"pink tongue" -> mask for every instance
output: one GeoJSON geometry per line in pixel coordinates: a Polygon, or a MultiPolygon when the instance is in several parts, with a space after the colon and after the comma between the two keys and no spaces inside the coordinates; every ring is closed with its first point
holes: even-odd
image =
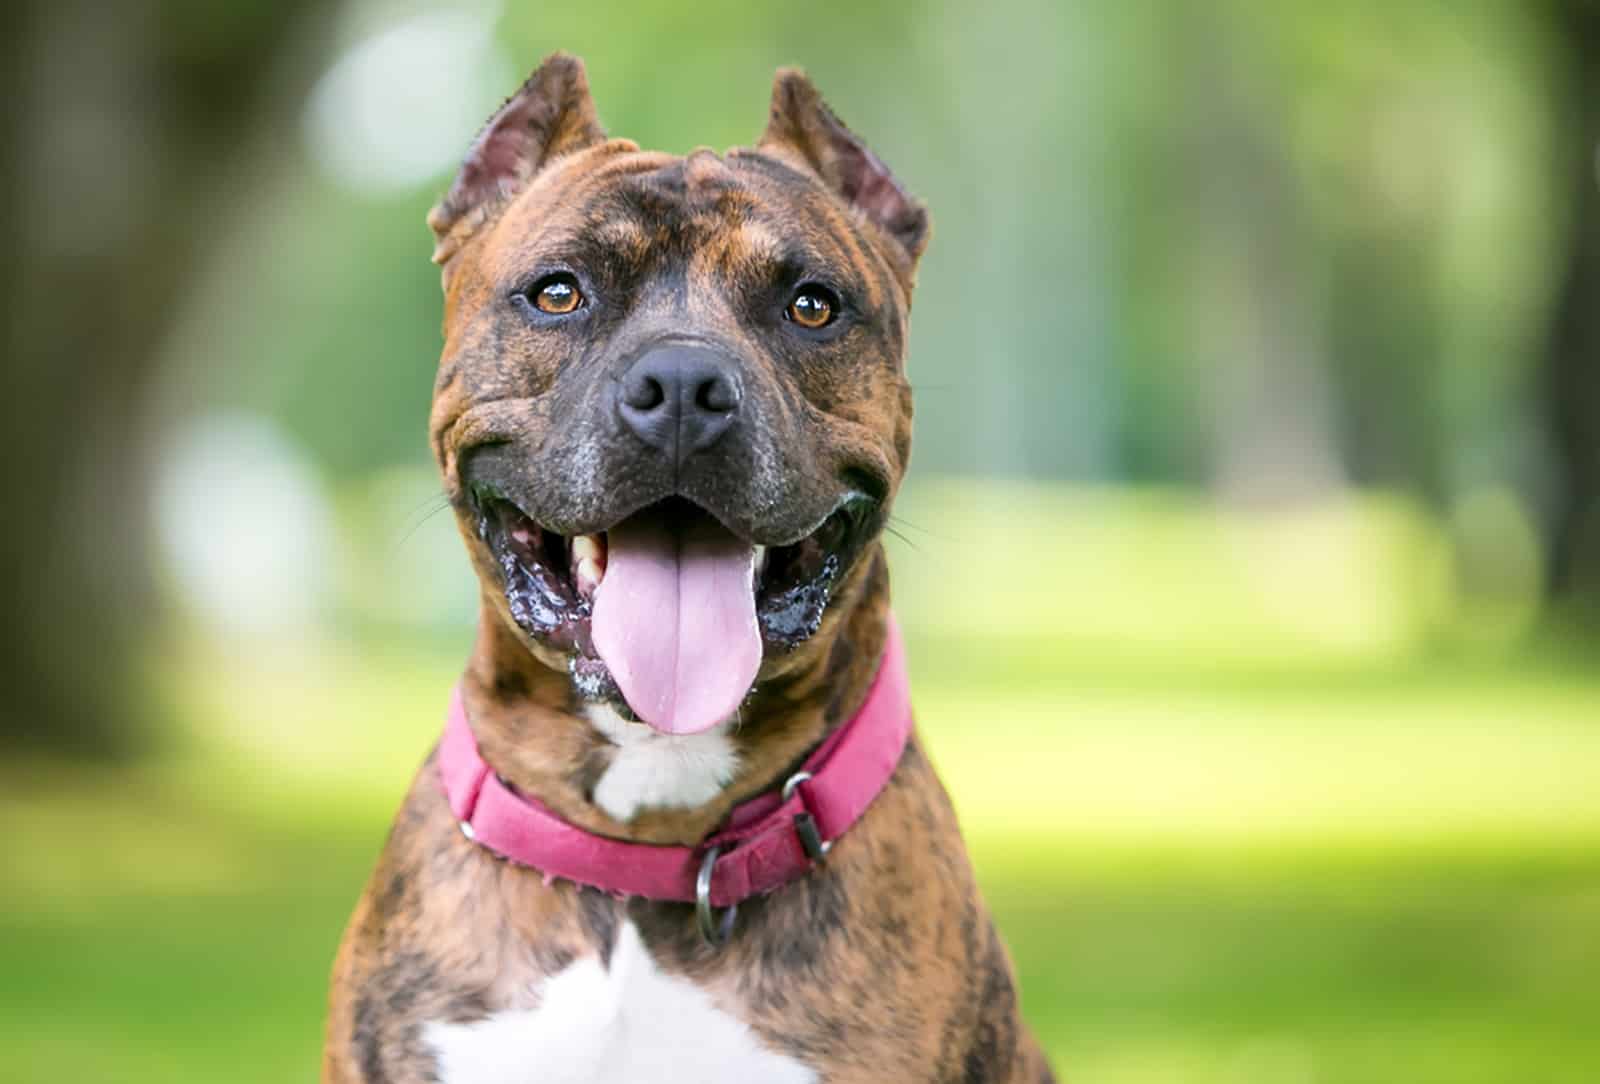
{"type": "Polygon", "coordinates": [[[755,615],[753,579],[755,550],[704,514],[675,522],[662,515],[641,513],[608,531],[606,573],[595,595],[592,622],[593,643],[635,714],[658,731],[684,735],[704,731],[731,715],[748,692],[761,661],[762,643],[755,615]]]}

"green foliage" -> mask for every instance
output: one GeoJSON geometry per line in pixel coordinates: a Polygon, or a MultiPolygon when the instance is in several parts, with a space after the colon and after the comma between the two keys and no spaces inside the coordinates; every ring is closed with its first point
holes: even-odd
{"type": "MultiPolygon", "coordinates": [[[[911,370],[919,391],[918,467],[936,472],[1209,481],[1286,406],[1304,444],[1360,479],[1420,487],[1431,496],[1533,470],[1523,432],[1533,422],[1515,395],[1533,364],[1554,267],[1545,42],[1539,21],[1520,5],[1338,5],[1105,6],[1010,0],[973,13],[929,5],[817,3],[802,10],[733,3],[566,8],[510,6],[497,27],[503,62],[521,72],[558,47],[584,55],[603,119],[612,132],[673,151],[751,143],[763,126],[771,71],[781,63],[807,66],[839,111],[934,209],[935,240],[921,272],[911,370]]],[[[395,196],[331,189],[311,162],[293,155],[224,278],[229,319],[204,343],[223,397],[279,415],[329,470],[345,476],[422,458],[419,419],[437,339],[438,295],[421,216],[448,176],[395,196]]]]}

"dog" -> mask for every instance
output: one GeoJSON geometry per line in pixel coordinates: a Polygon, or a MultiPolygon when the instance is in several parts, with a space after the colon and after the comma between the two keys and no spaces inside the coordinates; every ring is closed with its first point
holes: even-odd
{"type": "Polygon", "coordinates": [[[603,133],[579,59],[555,53],[487,123],[430,220],[445,293],[444,343],[430,419],[430,444],[482,590],[477,636],[439,743],[416,777],[339,949],[333,972],[323,1071],[327,1084],[515,1084],[545,1082],[1050,1082],[1051,1069],[1021,1017],[1012,965],[976,887],[951,805],[914,733],[880,536],[911,451],[912,394],[905,373],[909,303],[929,216],[872,151],[836,118],[801,71],[778,72],[765,131],[754,148],[670,156],[603,133]]]}

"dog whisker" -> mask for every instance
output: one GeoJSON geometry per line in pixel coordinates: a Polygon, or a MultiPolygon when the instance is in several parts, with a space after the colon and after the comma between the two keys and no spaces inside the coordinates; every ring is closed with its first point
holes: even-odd
{"type": "Polygon", "coordinates": [[[888,533],[892,535],[912,550],[919,553],[922,552],[921,546],[899,530],[891,523],[886,523],[884,529],[888,533]]]}
{"type": "Polygon", "coordinates": [[[442,490],[425,501],[409,514],[403,524],[401,533],[389,549],[388,557],[392,557],[399,552],[412,536],[436,515],[450,506],[449,497],[442,490]]]}

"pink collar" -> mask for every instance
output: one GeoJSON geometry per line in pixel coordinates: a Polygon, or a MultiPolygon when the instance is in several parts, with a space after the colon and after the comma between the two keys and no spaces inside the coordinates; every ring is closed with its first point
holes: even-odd
{"type": "MultiPolygon", "coordinates": [[[[632,843],[599,836],[566,822],[534,798],[518,793],[499,779],[482,759],[457,686],[437,756],[443,784],[450,807],[468,838],[500,856],[543,873],[616,894],[699,904],[701,929],[713,942],[721,939],[709,925],[710,907],[731,907],[752,896],[765,894],[803,875],[865,811],[893,774],[908,739],[912,723],[903,644],[891,615],[881,664],[859,712],[824,741],[778,791],[766,793],[734,807],[723,827],[697,847],[632,843]]],[[[721,925],[725,936],[731,912],[721,925]]]]}

